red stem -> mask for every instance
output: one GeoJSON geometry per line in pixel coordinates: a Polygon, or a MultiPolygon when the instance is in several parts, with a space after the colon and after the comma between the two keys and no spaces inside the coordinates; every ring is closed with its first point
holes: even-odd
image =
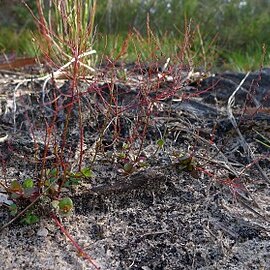
{"type": "Polygon", "coordinates": [[[74,247],[78,250],[79,254],[80,254],[86,259],[93,265],[95,269],[100,270],[100,268],[90,256],[85,252],[73,238],[69,233],[64,227],[56,216],[55,214],[51,213],[51,216],[54,221],[58,227],[59,227],[61,231],[71,242],[74,247]]]}

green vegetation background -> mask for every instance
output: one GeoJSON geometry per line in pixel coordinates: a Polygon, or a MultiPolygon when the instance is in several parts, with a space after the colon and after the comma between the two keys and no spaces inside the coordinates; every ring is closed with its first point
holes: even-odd
{"type": "MultiPolygon", "coordinates": [[[[172,53],[177,51],[183,41],[186,26],[191,20],[191,34],[193,41],[190,46],[194,56],[194,65],[200,65],[205,68],[222,70],[229,69],[245,71],[259,68],[262,63],[265,67],[270,63],[268,49],[270,42],[270,0],[163,0],[98,0],[97,4],[96,25],[96,41],[94,47],[98,51],[112,56],[119,51],[128,33],[136,29],[143,37],[147,37],[147,16],[149,15],[151,29],[156,34],[156,39],[161,45],[163,55],[168,56],[172,53]],[[265,46],[266,50],[261,49],[265,46]]],[[[32,43],[33,31],[35,31],[35,24],[31,16],[20,0],[0,0],[0,55],[15,53],[19,55],[33,55],[37,53],[33,48],[32,43]]],[[[136,54],[131,46],[126,57],[126,61],[135,61],[136,54]]],[[[35,9],[35,0],[30,0],[26,2],[35,9]]],[[[150,45],[146,42],[145,47],[150,45]]]]}

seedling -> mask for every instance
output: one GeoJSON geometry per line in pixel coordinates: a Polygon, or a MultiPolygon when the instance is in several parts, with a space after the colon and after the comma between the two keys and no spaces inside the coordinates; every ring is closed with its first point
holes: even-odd
{"type": "Polygon", "coordinates": [[[122,152],[116,154],[117,161],[121,164],[121,167],[119,171],[123,173],[128,175],[131,174],[140,168],[146,167],[147,165],[144,158],[142,157],[137,157],[130,151],[132,150],[129,144],[124,143],[122,147],[122,152]]]}
{"type": "Polygon", "coordinates": [[[161,148],[162,150],[165,144],[165,140],[161,138],[162,139],[158,139],[156,142],[157,148],[153,155],[153,156],[157,156],[156,155],[159,151],[161,148]]]}
{"type": "Polygon", "coordinates": [[[52,205],[57,212],[63,216],[67,216],[71,215],[73,208],[73,201],[68,197],[66,197],[59,200],[56,200],[52,201],[52,205]]]}
{"type": "Polygon", "coordinates": [[[33,200],[38,194],[39,193],[37,188],[35,186],[34,188],[34,183],[32,179],[28,178],[24,180],[23,184],[21,184],[16,180],[14,180],[12,181],[8,190],[10,193],[10,195],[11,199],[28,198],[31,200],[33,200]]]}
{"type": "Polygon", "coordinates": [[[135,168],[134,169],[134,164],[130,163],[132,162],[128,162],[124,164],[123,169],[126,174],[132,174],[130,173],[134,172],[135,168]]]}
{"type": "Polygon", "coordinates": [[[9,189],[8,187],[8,191],[9,191],[11,195],[9,196],[13,199],[16,199],[22,197],[24,195],[24,191],[22,186],[17,180],[13,180],[11,183],[9,189]]]}
{"type": "Polygon", "coordinates": [[[198,172],[196,166],[197,168],[197,163],[194,157],[193,156],[184,154],[185,155],[179,155],[178,158],[176,165],[177,170],[181,172],[182,171],[189,172],[194,178],[198,178],[199,177],[198,172]]]}
{"type": "Polygon", "coordinates": [[[44,184],[44,188],[46,189],[49,196],[53,197],[57,196],[58,192],[58,187],[59,173],[56,167],[52,169],[48,169],[46,172],[46,179],[44,184]]]}
{"type": "Polygon", "coordinates": [[[11,216],[16,216],[16,215],[18,212],[18,208],[16,204],[15,203],[11,203],[13,204],[9,205],[9,209],[11,216]]]}
{"type": "Polygon", "coordinates": [[[156,144],[157,144],[159,148],[163,148],[165,144],[165,141],[162,139],[158,139],[160,140],[157,140],[156,144]]]}
{"type": "Polygon", "coordinates": [[[75,185],[79,185],[80,184],[82,179],[89,179],[95,176],[94,175],[93,171],[90,168],[86,167],[82,169],[81,170],[81,171],[75,173],[73,172],[68,172],[66,176],[67,179],[66,180],[64,186],[66,187],[70,187],[75,185]]]}
{"type": "Polygon", "coordinates": [[[24,224],[29,225],[39,222],[39,217],[36,215],[30,212],[27,212],[24,218],[22,218],[20,222],[24,224]]]}

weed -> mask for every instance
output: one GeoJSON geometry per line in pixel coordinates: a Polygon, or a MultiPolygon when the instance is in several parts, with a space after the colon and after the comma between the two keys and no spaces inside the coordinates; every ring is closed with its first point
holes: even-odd
{"type": "MultiPolygon", "coordinates": [[[[13,200],[26,199],[33,203],[43,196],[48,197],[59,214],[70,214],[73,208],[73,204],[70,198],[61,198],[62,187],[70,187],[80,184],[82,180],[93,178],[93,173],[88,164],[84,168],[84,130],[89,121],[93,121],[96,127],[95,152],[92,157],[91,166],[95,164],[97,158],[101,153],[107,158],[108,147],[124,146],[117,158],[120,162],[122,173],[129,174],[148,166],[142,153],[146,145],[146,138],[149,129],[154,129],[155,121],[154,115],[158,112],[160,101],[173,97],[182,87],[182,80],[180,72],[190,61],[188,52],[190,40],[190,28],[187,28],[184,41],[175,61],[179,62],[177,71],[173,73],[168,58],[165,63],[163,49],[160,39],[151,31],[149,19],[147,23],[147,38],[142,37],[138,31],[132,33],[125,39],[119,52],[112,58],[105,57],[110,75],[109,81],[99,86],[95,81],[89,83],[84,70],[93,70],[82,60],[93,53],[94,19],[96,7],[96,1],[88,1],[84,6],[83,1],[49,1],[49,8],[46,9],[45,1],[37,0],[38,18],[32,13],[39,28],[43,43],[40,47],[41,51],[52,67],[58,67],[52,74],[38,79],[44,81],[40,103],[40,107],[43,114],[43,124],[38,127],[43,128],[44,142],[39,174],[35,180],[28,178],[21,184],[18,180],[14,180],[7,189],[13,200]],[[117,62],[126,56],[130,43],[136,53],[136,66],[130,71],[124,70],[124,74],[119,74],[116,68],[117,62]],[[122,89],[118,79],[129,84],[130,73],[136,74],[138,71],[143,74],[141,81],[141,85],[136,94],[128,88],[122,89]],[[76,164],[70,162],[69,157],[73,155],[71,148],[71,132],[74,128],[78,130],[76,164]],[[95,107],[83,107],[84,98],[89,98],[93,93],[97,96],[95,107]],[[166,84],[167,76],[171,71],[173,76],[173,84],[161,91],[159,85],[166,84]],[[62,75],[70,81],[59,89],[56,85],[56,81],[62,75]],[[87,90],[83,92],[79,89],[79,81],[83,81],[88,84],[87,90]],[[150,55],[152,59],[146,71],[143,63],[150,55]],[[88,117],[84,110],[92,111],[97,118],[88,117]],[[53,164],[49,164],[49,153],[53,153],[54,159],[53,164]],[[48,92],[47,88],[50,81],[53,89],[48,92]],[[163,61],[163,69],[158,67],[163,61]],[[109,144],[103,145],[106,140],[109,144]]],[[[157,151],[164,147],[164,142],[161,138],[157,143],[157,151]]],[[[14,113],[14,131],[16,131],[16,122],[14,113]]],[[[35,138],[35,129],[31,130],[33,138],[35,138]]],[[[16,210],[14,206],[10,211],[14,214],[16,210]]],[[[19,83],[14,92],[20,87],[19,83]]],[[[32,121],[29,116],[28,121],[32,121]]]]}
{"type": "Polygon", "coordinates": [[[83,72],[84,68],[89,69],[93,62],[88,57],[88,60],[79,59],[82,54],[92,50],[94,38],[94,21],[96,9],[96,0],[92,0],[84,1],[80,0],[72,1],[67,0],[63,1],[55,0],[50,0],[47,7],[46,1],[41,0],[37,0],[36,4],[38,12],[38,18],[33,12],[26,2],[23,2],[29,10],[34,18],[38,26],[41,35],[35,40],[39,43],[39,48],[48,63],[50,63],[53,68],[61,66],[75,58],[73,71],[79,67],[75,65],[81,65],[77,72],[83,72]]]}
{"type": "MultiPolygon", "coordinates": [[[[80,185],[82,181],[89,181],[94,175],[92,169],[102,158],[116,166],[121,173],[129,175],[146,168],[151,158],[155,158],[159,150],[164,150],[167,132],[166,128],[161,132],[157,125],[156,117],[162,110],[162,101],[183,98],[181,91],[186,82],[190,79],[195,56],[203,60],[204,68],[208,68],[207,55],[212,43],[204,43],[199,26],[196,29],[199,39],[200,48],[191,46],[194,35],[190,22],[186,23],[184,38],[177,48],[177,56],[168,57],[163,45],[165,41],[159,37],[151,30],[149,16],[147,22],[147,30],[146,37],[142,36],[139,31],[131,32],[119,46],[113,51],[111,56],[104,54],[103,64],[106,75],[95,74],[94,78],[88,79],[89,72],[95,72],[92,61],[94,38],[94,21],[96,6],[96,1],[73,1],[49,1],[49,8],[47,13],[45,6],[45,1],[37,0],[38,14],[35,18],[39,27],[42,42],[39,47],[52,68],[52,75],[39,78],[44,80],[39,106],[43,119],[37,128],[42,134],[44,148],[38,154],[38,148],[35,154],[42,157],[38,167],[39,173],[35,178],[27,178],[21,183],[14,179],[6,189],[14,203],[9,206],[10,213],[14,217],[12,221],[22,217],[21,221],[29,225],[40,220],[33,209],[36,202],[42,198],[46,198],[49,202],[51,207],[51,216],[55,223],[81,253],[92,262],[69,234],[63,226],[57,216],[67,217],[71,215],[74,208],[72,198],[62,194],[64,188],[71,188],[75,185],[80,185]],[[130,69],[117,70],[117,66],[129,53],[131,46],[137,61],[130,69]],[[143,152],[150,140],[155,142],[155,148],[148,159],[143,152]],[[60,87],[56,86],[59,76],[69,81],[60,87]],[[21,212],[19,203],[22,201],[29,203],[21,212]],[[86,140],[90,141],[93,145],[90,152],[86,145],[86,140]],[[86,85],[83,89],[79,86],[82,82],[86,85]],[[145,66],[145,60],[150,58],[149,62],[145,66]],[[90,55],[90,61],[84,60],[90,55]],[[134,91],[134,80],[137,87],[134,91]],[[89,155],[85,158],[87,150],[89,155]],[[88,137],[84,134],[88,131],[88,137]]],[[[194,154],[190,155],[176,155],[175,169],[179,172],[185,171],[197,178],[200,170],[194,154]]],[[[37,146],[35,133],[37,129],[31,128],[31,134],[37,146]]],[[[164,117],[170,117],[170,109],[164,117]]],[[[32,128],[36,122],[29,117],[29,122],[33,120],[32,128]]],[[[16,121],[14,121],[14,131],[16,131],[16,121]]],[[[16,109],[14,109],[14,120],[16,115],[16,109]]]]}

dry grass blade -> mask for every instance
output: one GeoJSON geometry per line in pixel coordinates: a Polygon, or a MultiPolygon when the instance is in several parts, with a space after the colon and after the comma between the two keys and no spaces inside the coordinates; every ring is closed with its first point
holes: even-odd
{"type": "MultiPolygon", "coordinates": [[[[237,132],[239,136],[241,145],[243,148],[247,157],[252,164],[254,161],[254,156],[244,137],[239,129],[238,125],[232,111],[232,107],[234,103],[236,94],[241,88],[244,83],[248,77],[250,73],[251,72],[248,72],[235,90],[229,98],[228,100],[227,107],[227,111],[229,119],[237,132]]],[[[255,162],[255,164],[258,169],[265,180],[269,183],[270,183],[270,180],[266,174],[257,162],[255,162]]]]}
{"type": "Polygon", "coordinates": [[[235,97],[236,93],[240,90],[242,86],[248,77],[250,73],[251,72],[248,72],[240,83],[230,97],[229,97],[227,105],[227,113],[230,121],[237,132],[240,138],[240,142],[245,152],[249,157],[251,154],[251,152],[242,134],[239,129],[236,121],[232,111],[232,106],[233,106],[235,101],[235,97]]]}

